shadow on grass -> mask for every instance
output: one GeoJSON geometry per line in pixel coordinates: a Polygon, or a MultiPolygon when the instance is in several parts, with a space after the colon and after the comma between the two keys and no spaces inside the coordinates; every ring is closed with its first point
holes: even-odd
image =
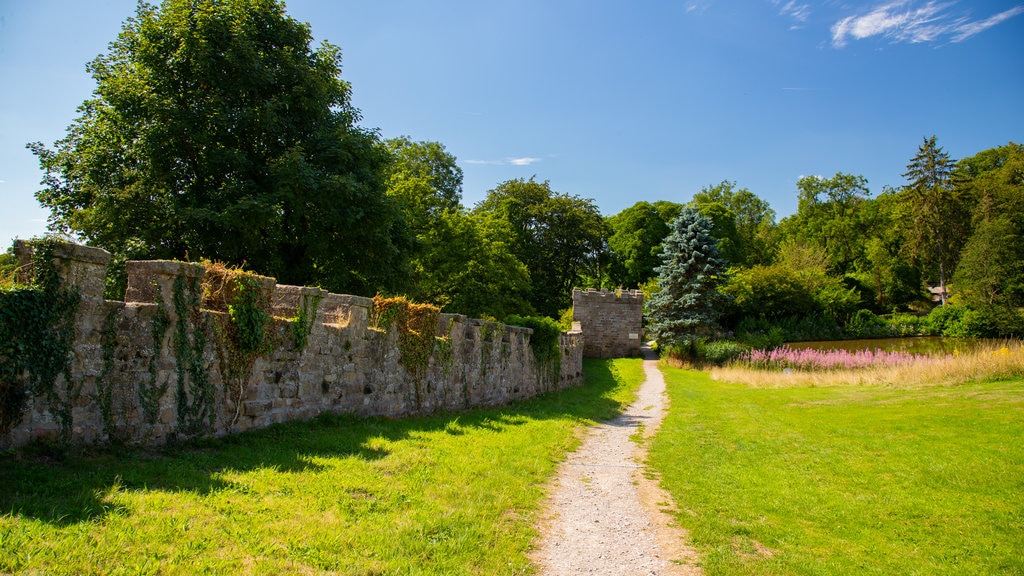
{"type": "Polygon", "coordinates": [[[471,434],[474,429],[497,432],[535,420],[570,418],[581,421],[611,419],[624,408],[611,394],[619,385],[608,360],[585,360],[585,385],[500,407],[401,419],[366,418],[344,415],[323,415],[311,421],[287,423],[217,439],[197,440],[178,445],[153,448],[133,447],[108,447],[66,452],[54,451],[38,445],[0,456],[0,514],[29,518],[60,526],[95,520],[119,510],[103,499],[111,489],[185,491],[203,495],[235,487],[219,478],[219,473],[230,469],[241,472],[269,468],[280,471],[297,472],[320,469],[318,458],[355,458],[371,461],[387,457],[388,452],[370,447],[370,439],[397,441],[425,433],[471,434]]]}

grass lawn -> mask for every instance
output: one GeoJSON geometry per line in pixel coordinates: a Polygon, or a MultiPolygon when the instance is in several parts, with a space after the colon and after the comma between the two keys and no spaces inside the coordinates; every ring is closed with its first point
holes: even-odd
{"type": "Polygon", "coordinates": [[[498,409],[402,420],[325,417],[312,422],[288,424],[228,438],[157,450],[124,449],[55,457],[38,448],[0,456],[0,573],[91,574],[260,574],[336,572],[342,574],[516,574],[532,572],[527,556],[534,533],[533,521],[547,481],[567,451],[578,443],[577,430],[590,420],[610,418],[632,400],[644,374],[640,359],[585,362],[586,386],[498,409]]]}
{"type": "Polygon", "coordinates": [[[708,576],[790,574],[839,575],[953,575],[1024,574],[1024,383],[1020,379],[913,389],[859,386],[766,389],[714,381],[704,372],[664,368],[673,406],[651,446],[651,462],[679,507],[678,524],[690,531],[708,576]]]}

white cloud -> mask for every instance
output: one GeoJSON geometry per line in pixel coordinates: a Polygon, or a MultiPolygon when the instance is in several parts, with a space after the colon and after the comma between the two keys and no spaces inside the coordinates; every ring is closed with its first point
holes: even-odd
{"type": "Polygon", "coordinates": [[[780,15],[787,16],[792,18],[801,24],[806,23],[811,13],[810,5],[805,3],[798,2],[795,0],[789,0],[784,3],[780,0],[772,0],[773,5],[779,9],[780,15]]]}
{"type": "Polygon", "coordinates": [[[517,158],[508,158],[504,160],[464,160],[465,164],[480,165],[502,165],[525,166],[541,161],[541,158],[533,157],[519,157],[517,158]]]}
{"type": "Polygon", "coordinates": [[[875,7],[866,13],[844,17],[831,27],[833,47],[840,48],[845,47],[849,40],[860,40],[876,36],[887,38],[894,42],[904,42],[917,43],[937,41],[949,36],[953,42],[959,42],[1024,12],[1024,5],[1010,9],[984,20],[976,21],[964,16],[958,17],[950,12],[957,2],[938,2],[930,0],[920,5],[913,0],[898,0],[875,7]]]}
{"type": "Polygon", "coordinates": [[[709,6],[709,2],[705,1],[691,0],[686,3],[685,10],[688,13],[697,13],[698,15],[702,14],[706,11],[709,6]]]}
{"type": "Polygon", "coordinates": [[[522,157],[518,158],[511,158],[507,161],[511,164],[517,166],[527,166],[532,164],[541,160],[540,158],[530,157],[522,157]]]}
{"type": "Polygon", "coordinates": [[[953,38],[953,42],[959,42],[969,38],[1008,19],[1024,13],[1024,4],[1010,9],[995,15],[983,21],[961,23],[956,29],[956,33],[953,38]]]}

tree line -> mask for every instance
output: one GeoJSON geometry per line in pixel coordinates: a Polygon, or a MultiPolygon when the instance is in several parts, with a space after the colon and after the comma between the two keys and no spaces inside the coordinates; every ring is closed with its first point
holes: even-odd
{"type": "MultiPolygon", "coordinates": [[[[281,283],[317,285],[334,292],[368,295],[400,293],[459,313],[502,319],[511,314],[559,317],[570,304],[572,287],[644,287],[653,298],[660,270],[673,256],[664,250],[673,225],[682,215],[705,223],[723,265],[714,289],[719,332],[751,335],[775,329],[842,332],[863,310],[875,315],[922,308],[928,283],[966,312],[983,315],[988,331],[1019,334],[1024,262],[1016,242],[1024,226],[1024,152],[1014,142],[954,162],[931,136],[907,165],[906,185],[872,196],[863,177],[850,174],[800,179],[798,213],[778,221],[767,202],[729,180],[703,189],[688,203],[640,202],[610,217],[603,216],[593,200],[558,192],[535,178],[499,182],[475,207],[462,205],[462,171],[442,143],[385,137],[360,125],[360,112],[351,104],[351,86],[341,78],[341,49],[325,41],[313,49],[310,26],[290,18],[279,0],[166,0],[158,6],[141,3],[108,50],[87,65],[97,85],[63,138],[52,146],[30,144],[45,174],[37,199],[50,211],[48,227],[53,234],[70,234],[113,253],[115,265],[129,259],[207,258],[277,277],[281,283]]],[[[114,273],[109,287],[114,296],[123,286],[123,276],[114,273]]]]}

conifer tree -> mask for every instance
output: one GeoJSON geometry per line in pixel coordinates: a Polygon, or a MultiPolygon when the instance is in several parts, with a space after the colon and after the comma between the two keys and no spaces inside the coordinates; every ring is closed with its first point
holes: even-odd
{"type": "Polygon", "coordinates": [[[695,352],[697,339],[712,334],[717,327],[723,297],[718,289],[725,279],[726,265],[720,256],[716,240],[711,234],[712,223],[692,206],[686,206],[672,223],[670,233],[663,242],[662,265],[657,268],[659,290],[648,302],[649,329],[660,347],[676,347],[688,345],[692,356],[695,352]]]}

